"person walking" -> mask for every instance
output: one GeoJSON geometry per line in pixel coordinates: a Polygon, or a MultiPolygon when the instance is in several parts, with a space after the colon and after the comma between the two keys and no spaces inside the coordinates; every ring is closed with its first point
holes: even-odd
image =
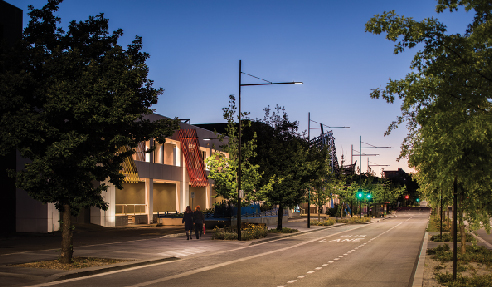
{"type": "Polygon", "coordinates": [[[200,209],[200,207],[198,204],[195,208],[195,213],[194,211],[193,217],[195,224],[195,233],[196,239],[200,239],[200,238],[202,235],[203,230],[204,216],[200,209]]]}
{"type": "Polygon", "coordinates": [[[191,232],[191,231],[193,227],[193,213],[190,207],[191,206],[187,206],[182,221],[185,225],[185,230],[187,238],[187,240],[188,240],[192,239],[191,232]]]}

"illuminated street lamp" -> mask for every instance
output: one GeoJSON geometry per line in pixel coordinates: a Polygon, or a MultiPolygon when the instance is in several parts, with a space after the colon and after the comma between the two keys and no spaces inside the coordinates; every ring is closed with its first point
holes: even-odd
{"type": "Polygon", "coordinates": [[[241,241],[241,197],[242,193],[241,186],[241,128],[241,86],[257,86],[262,85],[285,84],[304,84],[301,82],[281,82],[275,83],[267,81],[267,83],[257,84],[242,84],[241,77],[242,73],[241,66],[241,60],[239,60],[239,93],[238,98],[239,106],[238,104],[239,116],[239,122],[238,145],[238,176],[237,174],[238,182],[238,187],[237,206],[238,204],[237,219],[238,241],[241,241]]]}

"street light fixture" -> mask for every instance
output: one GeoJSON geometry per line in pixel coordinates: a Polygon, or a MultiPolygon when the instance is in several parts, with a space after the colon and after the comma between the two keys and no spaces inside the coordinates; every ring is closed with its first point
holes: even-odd
{"type": "Polygon", "coordinates": [[[239,92],[238,99],[239,103],[238,107],[239,113],[239,122],[238,145],[238,176],[237,174],[238,182],[238,190],[237,203],[238,207],[237,216],[237,221],[238,241],[241,241],[241,196],[240,198],[241,192],[241,135],[241,127],[242,129],[241,122],[241,86],[257,86],[262,85],[285,84],[304,84],[301,82],[283,82],[275,83],[271,82],[260,84],[242,84],[241,77],[242,73],[241,66],[241,60],[239,60],[239,92]]]}

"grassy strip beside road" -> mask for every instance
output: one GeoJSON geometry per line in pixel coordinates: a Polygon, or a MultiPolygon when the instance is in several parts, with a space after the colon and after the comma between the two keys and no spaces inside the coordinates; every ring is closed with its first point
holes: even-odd
{"type": "Polygon", "coordinates": [[[452,255],[452,251],[447,244],[445,244],[429,250],[427,252],[431,259],[440,262],[440,264],[434,267],[434,276],[438,283],[446,286],[455,287],[478,286],[492,286],[492,276],[491,272],[492,262],[492,251],[487,249],[487,248],[474,245],[467,248],[465,255],[458,254],[458,273],[457,280],[453,282],[452,277],[452,255]]]}

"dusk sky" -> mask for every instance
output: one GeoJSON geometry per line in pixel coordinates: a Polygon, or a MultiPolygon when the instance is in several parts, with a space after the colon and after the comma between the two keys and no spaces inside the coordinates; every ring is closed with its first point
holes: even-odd
{"type": "MultiPolygon", "coordinates": [[[[409,65],[417,49],[413,49],[398,55],[393,54],[394,43],[386,40],[384,35],[365,33],[365,23],[374,15],[393,10],[398,14],[420,20],[431,17],[437,18],[448,27],[448,33],[464,33],[473,16],[465,11],[437,14],[435,8],[436,0],[375,0],[371,1],[291,0],[205,0],[197,1],[175,0],[65,0],[56,14],[61,17],[64,28],[70,20],[87,20],[88,16],[103,13],[109,20],[110,30],[123,29],[124,34],[118,43],[125,47],[138,35],[143,37],[143,50],[151,55],[147,63],[150,69],[149,78],[155,81],[154,87],[166,89],[155,108],[156,113],[169,117],[188,118],[194,123],[208,123],[223,122],[222,108],[228,106],[228,95],[238,95],[238,62],[242,59],[242,71],[273,82],[303,81],[304,85],[277,85],[242,87],[242,110],[251,113],[250,118],[263,118],[265,107],[284,106],[290,119],[299,121],[302,131],[307,129],[309,111],[312,120],[333,127],[346,126],[350,129],[334,129],[338,159],[344,153],[346,164],[350,162],[351,143],[359,153],[359,137],[362,136],[362,152],[381,154],[370,158],[371,164],[389,165],[384,170],[403,169],[410,172],[406,160],[397,161],[401,143],[407,131],[404,125],[385,138],[384,133],[389,125],[400,113],[400,102],[391,105],[382,100],[369,99],[370,89],[384,87],[390,78],[398,79],[410,72],[409,65]],[[391,149],[372,149],[364,142],[376,146],[391,146],[391,149]]],[[[28,23],[28,4],[40,9],[47,0],[5,0],[24,11],[24,28],[28,23]]],[[[312,122],[311,138],[320,135],[319,124],[312,122]]],[[[256,79],[243,74],[242,83],[260,83],[256,79]]],[[[367,170],[367,157],[362,157],[362,172],[367,170]]],[[[377,174],[381,174],[381,167],[373,167],[377,174]]]]}

